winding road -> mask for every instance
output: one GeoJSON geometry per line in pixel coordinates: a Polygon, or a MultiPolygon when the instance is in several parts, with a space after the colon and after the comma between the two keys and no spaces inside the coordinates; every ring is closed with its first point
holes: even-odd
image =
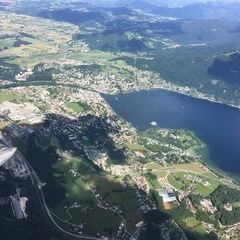
{"type": "Polygon", "coordinates": [[[37,195],[42,211],[50,224],[54,227],[57,231],[62,233],[69,237],[74,238],[82,239],[97,240],[102,240],[102,238],[93,237],[93,236],[82,235],[78,235],[70,232],[64,229],[56,223],[56,222],[52,216],[49,209],[48,208],[41,186],[42,184],[33,168],[31,166],[20,152],[18,150],[17,154],[19,154],[26,164],[29,169],[30,172],[30,176],[37,195]]]}
{"type": "MultiPolygon", "coordinates": [[[[49,224],[58,232],[71,239],[99,240],[103,240],[102,236],[101,238],[87,235],[81,235],[75,234],[64,229],[60,226],[57,223],[53,217],[47,205],[44,194],[43,195],[42,184],[36,172],[29,163],[20,151],[16,150],[15,156],[23,162],[28,169],[30,178],[31,178],[32,184],[34,187],[36,194],[38,200],[43,214],[49,224]]],[[[12,143],[10,139],[7,135],[3,135],[5,136],[2,136],[2,140],[8,147],[12,147],[12,143]]],[[[127,231],[126,226],[126,220],[120,215],[119,215],[125,223],[125,232],[131,235],[130,239],[134,239],[134,235],[135,237],[139,232],[141,228],[137,229],[137,231],[132,235],[127,231]]]]}

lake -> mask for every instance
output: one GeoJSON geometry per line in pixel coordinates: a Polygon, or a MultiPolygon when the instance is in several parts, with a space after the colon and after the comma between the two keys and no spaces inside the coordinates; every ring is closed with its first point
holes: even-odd
{"type": "Polygon", "coordinates": [[[228,173],[240,176],[240,109],[235,108],[224,105],[211,102],[164,90],[149,90],[147,91],[143,91],[124,94],[119,94],[114,96],[110,95],[104,95],[105,99],[117,114],[129,122],[140,131],[150,128],[150,122],[155,121],[159,127],[163,128],[184,129],[192,131],[207,145],[209,153],[209,161],[222,170],[228,173]]]}

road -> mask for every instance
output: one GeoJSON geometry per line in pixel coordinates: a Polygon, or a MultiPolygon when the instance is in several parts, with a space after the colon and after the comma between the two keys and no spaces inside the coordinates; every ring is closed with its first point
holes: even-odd
{"type": "Polygon", "coordinates": [[[48,208],[41,186],[41,182],[38,177],[35,171],[20,152],[17,152],[17,154],[21,154],[20,155],[25,162],[28,167],[30,171],[30,176],[38,198],[40,205],[45,217],[46,217],[48,221],[57,231],[65,234],[66,236],[81,239],[98,240],[102,240],[102,238],[93,237],[93,236],[82,235],[78,235],[70,232],[64,229],[56,223],[56,222],[52,216],[49,209],[48,208]]]}
{"type": "MultiPolygon", "coordinates": [[[[14,155],[19,158],[22,162],[24,162],[27,167],[29,171],[29,175],[31,179],[33,185],[42,211],[48,223],[57,231],[72,239],[95,240],[103,240],[103,238],[93,237],[95,236],[81,235],[75,234],[64,229],[60,226],[57,224],[50,211],[47,205],[44,194],[42,190],[42,183],[39,178],[36,172],[29,163],[20,151],[16,150],[18,151],[14,155]]],[[[7,135],[5,135],[1,137],[3,141],[8,147],[12,147],[12,143],[10,139],[7,135]]],[[[125,233],[129,234],[131,240],[132,238],[133,240],[133,235],[128,232],[126,226],[126,220],[119,214],[118,214],[125,223],[125,233]]],[[[138,234],[141,228],[138,228],[134,235],[135,236],[138,234]]]]}
{"type": "MultiPolygon", "coordinates": [[[[29,172],[32,182],[33,185],[42,211],[49,224],[55,229],[63,234],[67,237],[68,237],[86,240],[104,240],[101,238],[94,237],[92,236],[82,235],[78,235],[70,232],[64,229],[56,223],[49,210],[42,190],[41,185],[42,184],[38,177],[37,173],[35,171],[25,158],[20,151],[17,151],[16,154],[17,157],[21,158],[21,160],[25,163],[28,168],[29,172]]],[[[2,140],[8,147],[12,147],[12,143],[10,139],[9,139],[7,135],[2,135],[2,140]]]]}

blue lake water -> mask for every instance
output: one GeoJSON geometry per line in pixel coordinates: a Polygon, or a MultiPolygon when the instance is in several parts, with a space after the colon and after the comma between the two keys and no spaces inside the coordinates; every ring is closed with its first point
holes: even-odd
{"type": "Polygon", "coordinates": [[[153,121],[157,122],[158,126],[163,128],[186,129],[194,132],[208,147],[210,161],[218,168],[228,173],[240,176],[240,110],[232,107],[186,96],[184,95],[162,90],[152,90],[148,91],[143,91],[125,94],[120,94],[113,96],[105,95],[103,96],[117,114],[129,122],[135,127],[140,130],[145,130],[151,127],[149,123],[153,121]]]}

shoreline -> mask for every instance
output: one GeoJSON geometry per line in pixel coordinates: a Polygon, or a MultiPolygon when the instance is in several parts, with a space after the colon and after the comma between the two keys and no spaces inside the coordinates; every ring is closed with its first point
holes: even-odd
{"type": "MultiPolygon", "coordinates": [[[[229,172],[227,172],[223,170],[216,165],[214,161],[211,157],[208,151],[208,145],[201,140],[195,133],[187,129],[183,129],[189,131],[195,136],[198,138],[201,143],[196,149],[192,149],[192,151],[199,150],[195,152],[195,153],[199,151],[201,157],[196,160],[200,163],[204,165],[209,168],[209,170],[219,177],[225,179],[229,184],[234,185],[240,185],[240,174],[229,172]]],[[[154,88],[156,89],[143,90],[127,92],[115,94],[114,94],[110,96],[116,97],[119,95],[132,94],[141,92],[156,91],[161,90],[159,91],[164,91],[177,94],[195,99],[200,100],[206,101],[212,103],[218,104],[223,106],[226,107],[234,108],[235,109],[240,110],[240,108],[238,107],[232,106],[207,99],[204,99],[198,98],[181,93],[159,88],[154,88]]],[[[138,131],[143,132],[149,129],[151,129],[151,126],[147,127],[136,128],[130,121],[129,123],[126,119],[122,119],[125,121],[138,131]]],[[[102,96],[105,100],[106,102],[105,96],[109,95],[107,94],[101,94],[102,96]]],[[[116,114],[121,118],[123,118],[118,114],[112,109],[112,111],[116,114]]],[[[158,127],[158,128],[162,129],[166,129],[159,126],[158,127]]],[[[111,105],[107,104],[111,107],[111,105]]],[[[166,128],[169,129],[171,128],[166,128]]]]}
{"type": "MultiPolygon", "coordinates": [[[[172,89],[170,90],[166,88],[157,87],[155,88],[143,89],[128,91],[121,92],[108,94],[109,93],[99,93],[105,100],[104,95],[110,95],[114,96],[127,94],[134,93],[150,91],[157,91],[159,90],[177,94],[189,97],[195,99],[211,102],[212,103],[224,105],[225,107],[229,107],[237,109],[240,109],[240,106],[235,106],[228,104],[227,104],[207,98],[202,98],[199,96],[194,96],[185,92],[179,91],[172,89]]],[[[209,157],[208,159],[198,160],[200,162],[207,165],[207,166],[212,172],[221,177],[233,179],[231,180],[238,182],[239,185],[240,183],[240,175],[238,176],[237,174],[225,172],[226,171],[219,169],[209,157]]],[[[60,84],[55,86],[56,87],[66,87],[60,84]]],[[[20,86],[16,87],[11,87],[10,89],[20,88],[18,87],[20,86]]],[[[200,146],[200,150],[201,148],[203,149],[205,145],[204,143],[204,146],[200,146]]],[[[3,89],[1,90],[5,91],[8,89],[3,89]]],[[[108,103],[107,106],[111,107],[108,103]]],[[[79,90],[83,88],[79,87],[79,90]]],[[[126,123],[130,123],[126,121],[125,119],[126,123]]],[[[45,83],[44,86],[46,86],[45,83]]],[[[85,89],[83,89],[83,90],[87,90],[85,89]]],[[[93,90],[88,90],[91,91],[93,90]]]]}
{"type": "Polygon", "coordinates": [[[201,100],[204,100],[213,103],[223,105],[227,107],[231,107],[240,110],[240,105],[236,105],[225,102],[222,99],[221,101],[219,100],[213,99],[213,96],[207,96],[202,93],[196,92],[201,95],[197,95],[193,94],[183,91],[175,90],[176,89],[171,89],[163,87],[155,86],[157,87],[139,89],[135,89],[127,91],[123,91],[110,93],[105,93],[99,92],[99,94],[104,95],[109,95],[113,96],[129,94],[134,93],[150,91],[157,91],[157,90],[170,92],[189,97],[201,100]]]}
{"type": "MultiPolygon", "coordinates": [[[[230,180],[236,181],[239,186],[240,182],[240,174],[236,174],[228,172],[225,171],[219,168],[211,158],[210,154],[209,156],[208,148],[207,144],[206,144],[202,142],[202,146],[201,146],[197,148],[196,149],[195,153],[198,153],[199,150],[199,155],[201,156],[197,161],[208,167],[211,172],[220,177],[230,180]]],[[[196,137],[198,138],[197,135],[196,137]]],[[[234,185],[234,182],[233,183],[234,185]]]]}
{"type": "Polygon", "coordinates": [[[110,95],[112,96],[122,94],[127,94],[139,92],[143,91],[147,91],[162,90],[182,95],[202,100],[208,101],[214,103],[219,104],[238,109],[240,109],[240,103],[238,104],[233,104],[228,102],[223,99],[217,100],[215,96],[203,92],[199,92],[196,88],[191,88],[187,86],[183,87],[170,82],[167,82],[163,80],[164,81],[162,84],[156,85],[148,86],[144,88],[140,87],[126,90],[114,91],[116,90],[110,91],[109,92],[107,88],[105,91],[99,91],[93,88],[91,88],[87,89],[86,87],[82,86],[64,84],[57,82],[44,82],[46,83],[41,82],[32,84],[28,82],[22,85],[17,82],[12,83],[14,84],[0,86],[0,90],[14,89],[16,88],[36,86],[36,87],[41,86],[65,87],[75,88],[95,92],[101,95],[110,95]]]}

